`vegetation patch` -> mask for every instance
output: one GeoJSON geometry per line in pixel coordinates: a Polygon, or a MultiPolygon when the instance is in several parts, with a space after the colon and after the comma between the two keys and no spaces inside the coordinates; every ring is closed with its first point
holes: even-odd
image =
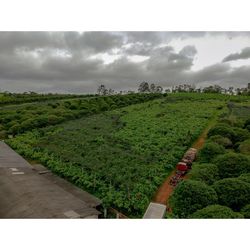
{"type": "Polygon", "coordinates": [[[91,115],[75,120],[21,134],[7,141],[11,146],[26,157],[38,160],[55,172],[79,186],[102,199],[105,206],[111,206],[132,217],[141,217],[145,211],[152,197],[157,189],[195,139],[199,136],[210,120],[221,112],[217,107],[224,104],[224,100],[200,100],[201,96],[197,95],[197,99],[187,100],[169,101],[168,97],[126,107],[91,115]]]}

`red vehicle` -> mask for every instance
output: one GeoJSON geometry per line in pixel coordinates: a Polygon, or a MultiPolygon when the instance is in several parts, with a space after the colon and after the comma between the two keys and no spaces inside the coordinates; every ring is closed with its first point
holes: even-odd
{"type": "Polygon", "coordinates": [[[181,161],[176,166],[176,173],[170,180],[170,185],[175,186],[181,181],[183,176],[191,169],[192,163],[195,159],[196,158],[197,150],[193,148],[190,148],[184,155],[181,161]]]}
{"type": "Polygon", "coordinates": [[[185,172],[188,171],[189,167],[188,167],[187,163],[183,162],[179,162],[176,167],[177,170],[181,172],[185,172]]]}

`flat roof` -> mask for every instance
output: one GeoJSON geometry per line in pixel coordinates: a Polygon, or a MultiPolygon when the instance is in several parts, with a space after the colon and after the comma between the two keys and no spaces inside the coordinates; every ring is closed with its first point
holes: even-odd
{"type": "Polygon", "coordinates": [[[162,219],[164,217],[166,210],[166,205],[151,202],[148,207],[143,217],[145,219],[162,219]]]}
{"type": "Polygon", "coordinates": [[[2,141],[0,141],[0,218],[97,218],[100,213],[95,207],[102,203],[99,199],[67,182],[67,181],[55,175],[42,166],[40,165],[32,166],[23,158],[2,141]]]}

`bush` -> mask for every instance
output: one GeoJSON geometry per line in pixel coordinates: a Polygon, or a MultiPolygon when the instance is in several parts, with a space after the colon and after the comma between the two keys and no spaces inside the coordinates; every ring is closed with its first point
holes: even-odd
{"type": "Polygon", "coordinates": [[[221,155],[216,158],[213,162],[218,167],[219,173],[220,178],[223,179],[224,178],[237,177],[242,174],[250,172],[250,158],[242,154],[230,153],[226,153],[228,154],[221,155]]]}
{"type": "Polygon", "coordinates": [[[241,209],[241,214],[243,214],[245,218],[248,218],[249,220],[250,216],[250,204],[249,204],[245,206],[241,209]]]}
{"type": "Polygon", "coordinates": [[[175,189],[171,197],[170,198],[170,205],[172,208],[174,214],[181,218],[185,218],[189,215],[200,209],[201,209],[209,205],[217,203],[217,195],[214,189],[204,183],[199,181],[189,180],[185,180],[179,184],[175,189]]]}
{"type": "Polygon", "coordinates": [[[249,118],[245,121],[244,126],[244,128],[248,128],[246,127],[250,126],[250,118],[249,118]]]}
{"type": "Polygon", "coordinates": [[[54,125],[64,120],[63,117],[58,116],[54,115],[48,115],[47,121],[48,125],[54,125]]]}
{"type": "Polygon", "coordinates": [[[208,164],[194,164],[191,171],[190,170],[190,174],[189,174],[191,179],[199,181],[202,181],[209,185],[213,184],[215,181],[219,180],[219,175],[218,168],[216,165],[206,163],[208,164]]]}
{"type": "Polygon", "coordinates": [[[238,179],[248,183],[250,184],[250,173],[246,173],[248,174],[243,174],[238,177],[238,179]]]}
{"type": "Polygon", "coordinates": [[[233,142],[235,143],[237,142],[241,142],[245,140],[249,139],[250,135],[249,131],[245,129],[233,127],[235,128],[233,128],[234,134],[233,142]]]}
{"type": "Polygon", "coordinates": [[[13,134],[14,135],[15,135],[21,132],[22,130],[21,126],[19,124],[15,124],[11,127],[10,128],[8,132],[9,133],[13,134]]]}
{"type": "Polygon", "coordinates": [[[228,178],[226,179],[220,180],[214,183],[213,187],[215,190],[218,196],[218,201],[220,205],[224,205],[229,207],[236,211],[240,211],[241,208],[250,203],[250,184],[241,180],[237,178],[228,178]]]}
{"type": "Polygon", "coordinates": [[[198,155],[200,161],[203,162],[211,162],[211,160],[215,157],[220,154],[224,154],[225,152],[225,151],[224,147],[216,143],[212,142],[207,142],[200,151],[198,155]]]}
{"type": "Polygon", "coordinates": [[[250,125],[248,125],[244,128],[247,129],[250,133],[250,125]]]}
{"type": "Polygon", "coordinates": [[[230,139],[232,141],[233,141],[235,137],[235,133],[234,131],[229,125],[225,124],[217,124],[217,125],[210,129],[208,133],[208,137],[210,137],[216,135],[221,135],[222,137],[226,137],[230,139]]]}
{"type": "Polygon", "coordinates": [[[198,218],[205,219],[230,219],[239,218],[243,218],[243,215],[237,212],[235,212],[231,209],[229,207],[218,205],[211,205],[197,211],[190,216],[190,218],[200,219],[198,218]]]}
{"type": "Polygon", "coordinates": [[[220,123],[222,122],[234,127],[242,127],[240,128],[244,127],[244,121],[243,121],[235,116],[231,116],[229,117],[220,119],[220,123]]]}
{"type": "Polygon", "coordinates": [[[238,150],[240,153],[250,155],[250,140],[246,140],[241,143],[240,144],[238,148],[238,150]]]}
{"type": "Polygon", "coordinates": [[[229,148],[233,146],[233,144],[231,140],[229,138],[221,136],[222,135],[213,135],[215,136],[211,136],[209,139],[214,142],[218,144],[223,146],[225,148],[229,148]]]}
{"type": "Polygon", "coordinates": [[[7,136],[7,131],[3,130],[1,130],[0,133],[0,139],[5,139],[7,136]]]}

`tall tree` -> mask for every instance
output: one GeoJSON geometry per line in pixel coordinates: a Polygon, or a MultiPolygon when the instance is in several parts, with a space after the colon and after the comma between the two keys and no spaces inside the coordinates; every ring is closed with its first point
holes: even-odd
{"type": "Polygon", "coordinates": [[[104,86],[106,85],[101,84],[103,85],[98,86],[98,87],[97,91],[98,95],[108,95],[109,94],[109,90],[104,86]]]}
{"type": "Polygon", "coordinates": [[[147,82],[143,82],[139,85],[138,92],[142,93],[149,92],[150,92],[150,88],[148,83],[147,82]]]}

